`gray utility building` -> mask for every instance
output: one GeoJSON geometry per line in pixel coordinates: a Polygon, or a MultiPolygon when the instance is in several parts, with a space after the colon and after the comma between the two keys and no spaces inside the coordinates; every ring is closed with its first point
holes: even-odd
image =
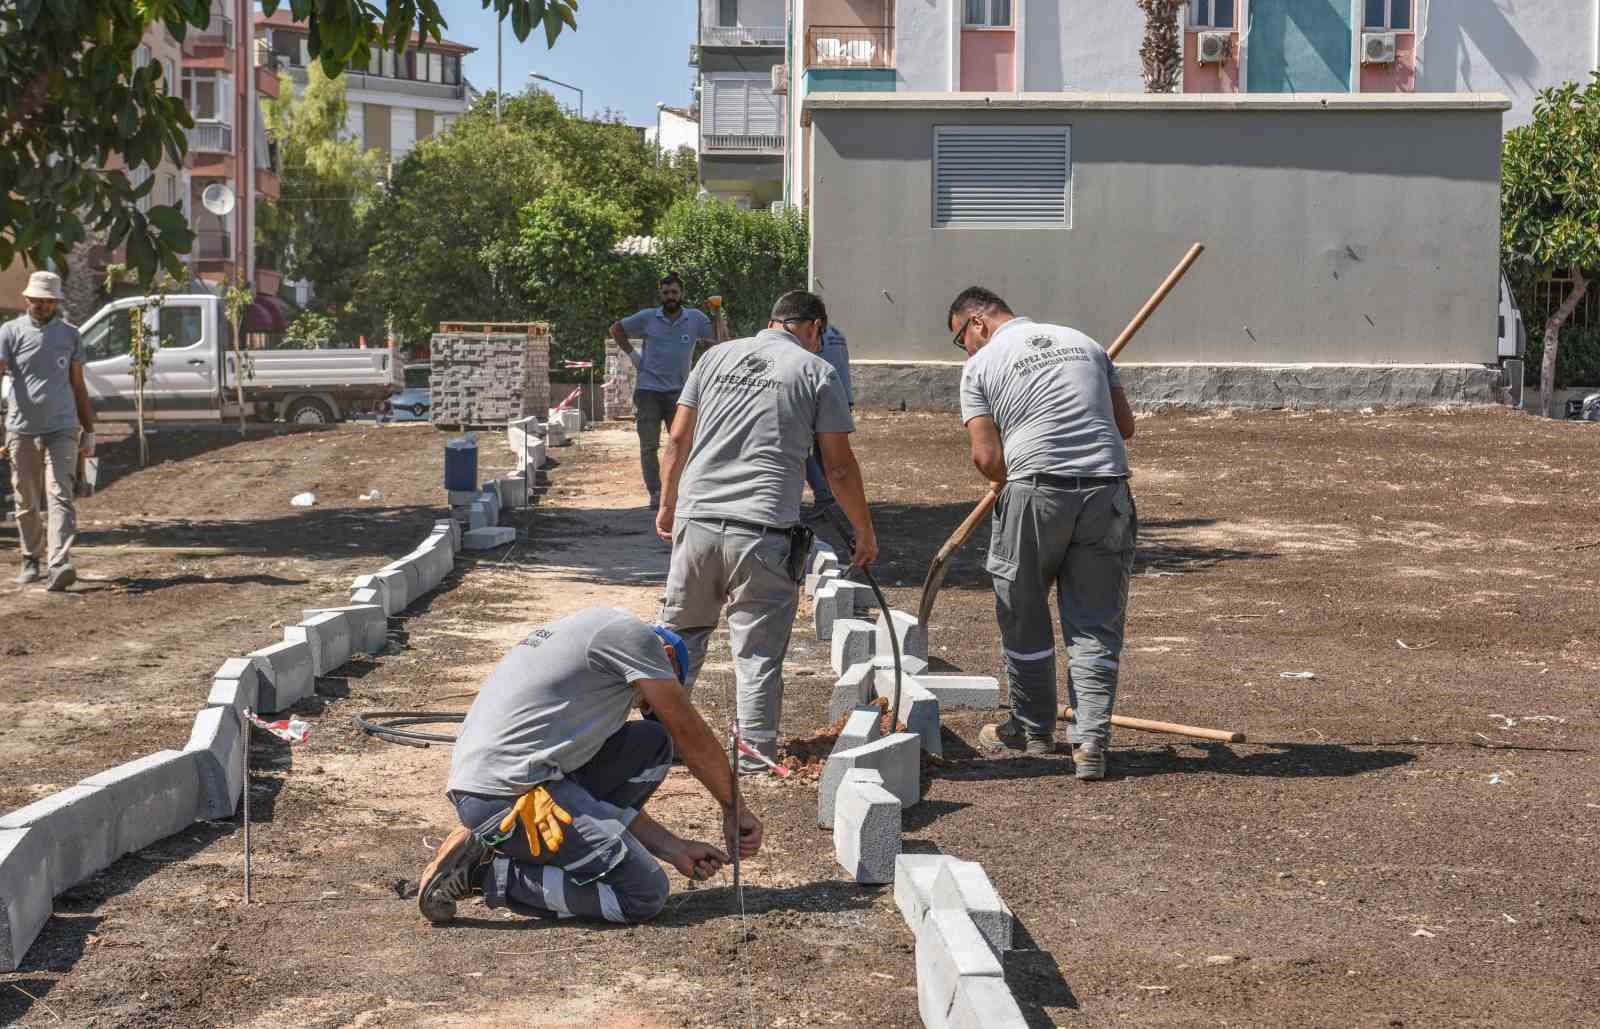
{"type": "Polygon", "coordinates": [[[955,408],[961,358],[952,348],[944,312],[960,288],[981,283],[1007,298],[1020,315],[1073,325],[1108,345],[1194,241],[1208,251],[1118,361],[1137,404],[1340,407],[1499,402],[1505,398],[1497,348],[1500,156],[1504,96],[1478,94],[1256,95],[817,93],[805,99],[811,142],[811,277],[851,341],[857,401],[873,407],[955,408]]]}

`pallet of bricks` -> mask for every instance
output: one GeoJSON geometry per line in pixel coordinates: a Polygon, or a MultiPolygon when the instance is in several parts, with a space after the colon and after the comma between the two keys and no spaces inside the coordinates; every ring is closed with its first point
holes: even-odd
{"type": "MultiPolygon", "coordinates": [[[[637,372],[632,363],[616,344],[614,340],[608,338],[605,343],[605,377],[603,387],[603,417],[607,420],[633,419],[635,415],[634,399],[637,377],[637,372]]],[[[636,353],[642,349],[642,341],[633,339],[632,344],[636,353]]]]}
{"type": "Polygon", "coordinates": [[[442,322],[431,343],[431,420],[437,425],[454,427],[503,426],[508,422],[533,415],[543,420],[550,406],[549,366],[550,334],[546,323],[490,323],[442,322]]]}

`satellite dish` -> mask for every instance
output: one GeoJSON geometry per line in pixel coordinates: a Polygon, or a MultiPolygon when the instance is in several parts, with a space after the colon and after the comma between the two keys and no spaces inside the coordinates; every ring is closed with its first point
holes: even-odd
{"type": "Polygon", "coordinates": [[[213,183],[204,189],[201,196],[202,205],[210,212],[220,217],[230,214],[235,207],[236,199],[234,191],[223,183],[213,183]]]}

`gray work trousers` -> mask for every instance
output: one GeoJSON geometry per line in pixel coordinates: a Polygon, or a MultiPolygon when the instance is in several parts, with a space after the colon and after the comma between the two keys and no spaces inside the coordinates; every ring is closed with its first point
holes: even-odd
{"type": "Polygon", "coordinates": [[[75,427],[38,435],[13,433],[8,438],[8,448],[22,556],[24,560],[40,561],[46,554],[45,510],[48,506],[48,565],[52,568],[69,563],[76,532],[75,498],[76,470],[80,430],[75,427]]]}
{"type": "Polygon", "coordinates": [[[1006,484],[992,516],[992,536],[986,568],[992,574],[1013,718],[1033,737],[1053,736],[1057,717],[1055,638],[1049,610],[1049,590],[1055,585],[1063,634],[1068,650],[1068,696],[1076,714],[1070,738],[1075,746],[1095,739],[1108,744],[1123,639],[1129,577],[1134,563],[1138,513],[1126,480],[1069,489],[1020,479],[1006,484]]]}
{"type": "Polygon", "coordinates": [[[640,444],[640,458],[642,477],[647,490],[652,496],[661,492],[659,460],[660,437],[663,427],[670,431],[680,393],[648,390],[636,390],[634,396],[636,416],[636,428],[640,444]]]}
{"type": "MultiPolygon", "coordinates": [[[[736,684],[736,715],[744,741],[766,756],[774,758],[782,705],[783,666],[798,605],[798,585],[786,572],[791,540],[787,529],[756,530],[718,520],[680,519],[674,529],[674,542],[660,622],[683,636],[691,654],[686,686],[692,689],[704,660],[709,640],[726,607],[736,684]]],[[[756,771],[760,765],[742,756],[741,769],[756,771]]]]}

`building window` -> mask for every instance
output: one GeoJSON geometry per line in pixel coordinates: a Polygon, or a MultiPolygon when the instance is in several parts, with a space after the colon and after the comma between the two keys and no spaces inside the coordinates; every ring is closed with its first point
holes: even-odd
{"type": "Polygon", "coordinates": [[[147,66],[152,61],[152,53],[149,47],[141,44],[136,50],[134,58],[134,69],[138,70],[147,66]]]}
{"type": "Polygon", "coordinates": [[[733,27],[737,25],[737,18],[738,4],[737,0],[718,0],[718,27],[733,27]]]}
{"type": "Polygon", "coordinates": [[[181,88],[180,80],[177,75],[174,62],[170,59],[164,59],[163,63],[164,77],[164,87],[166,95],[171,96],[176,94],[181,88]]]}
{"type": "Polygon", "coordinates": [[[1009,27],[1012,23],[1012,7],[1011,0],[965,0],[964,9],[964,25],[974,27],[1009,27]]]}
{"type": "Polygon", "coordinates": [[[1394,30],[1409,31],[1413,26],[1412,13],[1413,0],[1365,0],[1364,28],[1371,30],[1394,30]]]}
{"type": "Polygon", "coordinates": [[[705,76],[705,84],[710,96],[707,113],[706,135],[743,138],[764,137],[772,148],[782,148],[783,119],[781,101],[770,89],[770,75],[753,75],[745,73],[736,73],[728,75],[705,76]]]}
{"type": "Polygon", "coordinates": [[[1235,27],[1235,0],[1190,0],[1190,23],[1192,27],[1207,29],[1231,29],[1235,27]]]}
{"type": "Polygon", "coordinates": [[[1052,126],[964,126],[935,127],[933,221],[935,227],[1070,227],[1071,170],[1068,128],[1052,126]]]}
{"type": "Polygon", "coordinates": [[[188,69],[183,74],[184,102],[194,120],[230,122],[229,106],[226,102],[228,78],[210,69],[188,69]]]}
{"type": "Polygon", "coordinates": [[[443,60],[443,82],[448,85],[460,85],[460,55],[444,55],[443,60]]]}

